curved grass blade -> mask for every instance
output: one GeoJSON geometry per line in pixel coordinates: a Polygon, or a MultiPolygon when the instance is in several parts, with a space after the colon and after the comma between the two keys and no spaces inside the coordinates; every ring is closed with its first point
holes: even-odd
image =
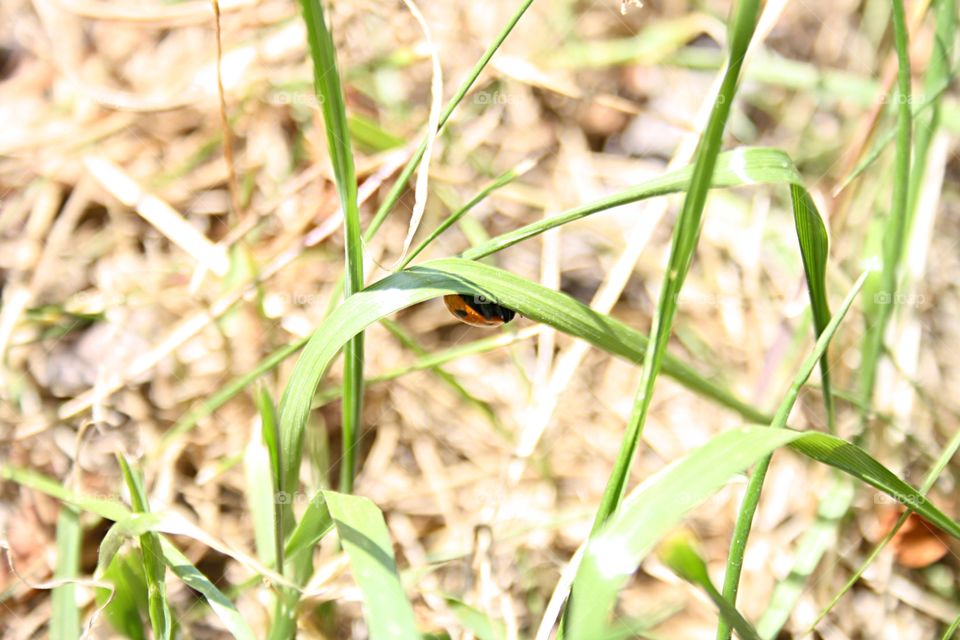
{"type": "MultiPolygon", "coordinates": [[[[281,402],[280,433],[282,472],[285,487],[296,486],[302,452],[303,432],[317,386],[331,360],[347,339],[380,318],[417,303],[452,293],[483,295],[518,312],[529,319],[547,324],[563,332],[585,340],[610,353],[635,361],[642,360],[646,345],[642,335],[610,317],[597,313],[566,295],[543,287],[488,265],[453,258],[432,261],[389,276],[347,300],[317,328],[300,357],[285,389],[281,402]]],[[[749,420],[766,420],[767,416],[732,396],[717,385],[699,375],[690,367],[667,355],[664,359],[664,371],[683,385],[736,411],[749,420]]]]}
{"type": "Polygon", "coordinates": [[[731,477],[780,447],[785,445],[806,456],[840,470],[906,503],[952,536],[960,538],[960,526],[927,501],[915,490],[857,446],[829,434],[750,426],[724,432],[640,485],[595,537],[590,540],[573,586],[569,622],[569,637],[580,638],[594,637],[606,624],[618,592],[660,538],[681,520],[684,513],[720,489],[731,477]]]}
{"type": "MultiPolygon", "coordinates": [[[[890,531],[874,548],[868,556],[840,590],[821,611],[817,618],[811,626],[811,631],[853,586],[879,554],[893,538],[906,521],[910,514],[911,510],[905,510],[898,519],[890,531]]],[[[958,431],[937,460],[925,478],[919,490],[920,494],[924,496],[930,490],[942,471],[960,448],[960,431],[958,431]]],[[[774,632],[779,631],[779,627],[770,630],[774,632]]]]}
{"type": "Polygon", "coordinates": [[[570,621],[572,637],[589,637],[588,628],[600,629],[606,618],[618,590],[661,536],[679,521],[685,511],[699,503],[718,489],[731,477],[759,458],[785,445],[806,456],[841,470],[911,505],[916,505],[915,510],[955,537],[960,537],[960,526],[924,499],[921,495],[861,449],[839,438],[826,434],[760,427],[744,427],[725,432],[644,482],[589,544],[574,584],[570,621]]]}
{"type": "Polygon", "coordinates": [[[688,582],[701,588],[717,607],[723,619],[745,640],[760,640],[759,634],[731,603],[725,599],[712,583],[705,562],[693,547],[687,535],[678,533],[663,544],[659,553],[660,559],[677,575],[688,582]]]}
{"type": "Polygon", "coordinates": [[[382,513],[370,499],[325,490],[322,494],[344,550],[348,557],[354,577],[363,595],[365,606],[365,618],[368,624],[370,636],[373,640],[419,640],[412,608],[405,594],[394,560],[392,545],[382,513]]]}
{"type": "MultiPolygon", "coordinates": [[[[363,288],[363,253],[357,196],[357,186],[345,106],[331,33],[326,25],[321,0],[300,0],[313,62],[315,90],[320,101],[323,112],[328,145],[345,225],[346,270],[345,293],[347,297],[363,288]]],[[[344,363],[342,415],[342,449],[340,489],[348,493],[352,491],[355,472],[355,455],[362,416],[364,341],[362,331],[352,338],[344,347],[344,363]]],[[[285,485],[284,490],[292,491],[291,487],[285,485]]]]}
{"type": "MultiPolygon", "coordinates": [[[[644,356],[640,384],[634,399],[633,408],[617,459],[608,481],[593,523],[591,538],[616,511],[626,491],[626,482],[639,444],[657,377],[661,370],[682,286],[691,265],[700,234],[703,210],[719,155],[723,133],[737,89],[741,67],[754,32],[759,12],[759,0],[738,0],[734,6],[729,24],[730,51],[727,67],[711,114],[697,151],[689,187],[674,230],[670,255],[658,304],[653,316],[649,337],[649,347],[644,356]]],[[[576,597],[572,595],[573,603],[577,607],[576,597]]],[[[573,638],[584,637],[572,633],[573,638]]]]}
{"type": "MultiPolygon", "coordinates": [[[[814,349],[805,359],[790,388],[771,423],[771,427],[784,427],[801,388],[824,353],[830,340],[865,282],[866,274],[862,274],[839,311],[819,338],[814,349]]],[[[724,588],[724,597],[735,608],[736,592],[744,549],[758,495],[748,494],[754,501],[751,507],[743,507],[737,522],[731,554],[732,560],[728,562],[724,588]],[[734,587],[732,594],[727,592],[730,584],[734,587]],[[745,539],[739,543],[740,536],[745,539]]],[[[694,483],[688,491],[696,489],[692,496],[692,502],[686,503],[688,508],[692,506],[720,487],[728,476],[722,473],[733,473],[739,470],[736,466],[741,463],[738,458],[728,470],[717,475],[713,475],[717,470],[707,466],[701,467],[705,477],[701,484],[693,477],[686,479],[694,483]]],[[[605,533],[598,536],[591,536],[584,559],[580,566],[571,591],[574,608],[586,606],[579,603],[576,595],[579,582],[581,592],[593,598],[588,587],[596,580],[590,577],[592,569],[585,565],[593,544],[599,545],[605,533]],[[581,578],[581,574],[589,577],[581,578]]],[[[593,618],[584,613],[579,614],[583,620],[577,624],[605,622],[606,613],[612,605],[618,587],[604,597],[608,600],[600,606],[605,607],[601,613],[599,619],[593,618]]],[[[671,491],[681,489],[668,484],[658,490],[665,493],[652,495],[650,503],[656,506],[656,500],[670,499],[671,491]]],[[[764,472],[769,463],[769,457],[762,454],[752,460],[763,460],[758,467],[757,472],[764,472]]],[[[718,629],[718,635],[729,635],[730,629],[721,619],[718,629]]],[[[684,512],[683,508],[670,516],[678,520],[684,512]]],[[[683,504],[687,497],[679,496],[676,504],[683,504]]],[[[638,548],[644,555],[648,549],[644,545],[638,548]]],[[[670,503],[666,502],[657,508],[657,513],[670,503]]],[[[775,445],[765,453],[770,453],[779,445],[775,445]]],[[[703,465],[713,464],[704,460],[703,465]]],[[[655,539],[651,539],[647,544],[652,544],[655,539]]],[[[661,473],[669,475],[669,470],[661,473]]],[[[718,440],[719,436],[710,442],[718,440]]],[[[642,559],[642,554],[637,560],[642,559]]],[[[749,501],[745,498],[745,504],[749,501]]]]}

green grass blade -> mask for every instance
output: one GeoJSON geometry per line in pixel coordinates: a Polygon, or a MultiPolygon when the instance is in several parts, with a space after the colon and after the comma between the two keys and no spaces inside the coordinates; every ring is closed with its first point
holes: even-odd
{"type": "MultiPolygon", "coordinates": [[[[300,443],[316,389],[327,367],[342,345],[353,335],[383,317],[417,303],[454,293],[483,295],[499,302],[532,320],[550,325],[565,333],[581,338],[610,353],[635,361],[642,359],[646,345],[640,334],[608,316],[597,313],[566,295],[546,288],[490,266],[460,259],[441,259],[393,274],[347,300],[317,328],[300,357],[284,391],[281,407],[280,428],[281,459],[288,467],[285,473],[296,477],[301,461],[300,443]]],[[[690,367],[670,357],[664,357],[664,371],[689,388],[742,414],[749,420],[767,420],[767,416],[734,397],[713,382],[699,375],[690,367]]]]}
{"type": "MultiPolygon", "coordinates": [[[[543,219],[499,236],[466,251],[461,255],[466,259],[476,260],[543,233],[548,230],[621,205],[688,190],[691,184],[694,167],[688,166],[670,172],[624,191],[543,219]]],[[[711,188],[761,184],[786,184],[802,186],[801,179],[790,157],[779,149],[741,147],[719,155],[710,184],[711,188]]]]}
{"type": "Polygon", "coordinates": [[[464,629],[471,631],[478,640],[505,640],[506,634],[502,624],[492,620],[484,613],[456,598],[446,596],[444,600],[464,629]]]}
{"type": "MultiPolygon", "coordinates": [[[[78,511],[70,506],[63,505],[58,516],[56,534],[56,564],[53,576],[55,580],[76,580],[80,563],[80,549],[82,538],[82,528],[80,524],[78,511]]],[[[80,625],[79,610],[76,600],[76,586],[71,582],[67,582],[52,588],[51,602],[50,637],[68,640],[80,637],[80,625]]]]}
{"type": "MultiPolygon", "coordinates": [[[[147,591],[146,582],[143,572],[143,562],[139,548],[132,551],[115,555],[102,575],[98,575],[96,579],[113,584],[113,594],[105,589],[96,589],[95,598],[98,607],[103,607],[104,615],[110,624],[123,636],[131,640],[146,640],[145,626],[139,612],[147,610],[147,591]]],[[[58,637],[51,632],[51,637],[58,637]]]]}
{"type": "Polygon", "coordinates": [[[334,525],[321,490],[313,497],[286,543],[285,552],[286,556],[293,556],[303,551],[312,549],[327,533],[332,530],[334,525]]]}
{"type": "Polygon", "coordinates": [[[731,48],[728,63],[715,104],[697,151],[690,183],[674,230],[670,256],[658,304],[653,316],[649,340],[650,347],[645,354],[639,388],[634,400],[634,405],[618,457],[609,479],[594,520],[593,531],[597,531],[617,508],[626,490],[626,482],[640,440],[653,393],[656,379],[661,369],[669,338],[681,288],[691,265],[700,233],[703,210],[721,146],[723,133],[736,91],[742,63],[755,28],[759,10],[759,0],[737,0],[729,26],[731,48]]]}
{"type": "Polygon", "coordinates": [[[718,608],[721,616],[738,634],[742,638],[748,640],[760,640],[760,635],[729,601],[725,599],[712,583],[705,562],[692,545],[686,534],[676,534],[664,543],[659,554],[660,559],[676,574],[688,582],[701,588],[718,608]]]}
{"type": "Polygon", "coordinates": [[[257,391],[255,398],[260,417],[260,423],[253,433],[244,455],[244,467],[247,486],[246,496],[253,527],[255,545],[259,559],[266,565],[278,569],[283,567],[282,533],[279,528],[282,515],[282,504],[279,498],[279,449],[275,411],[272,401],[266,389],[261,387],[257,391]]]}
{"type": "Polygon", "coordinates": [[[382,512],[368,499],[324,490],[323,496],[338,533],[341,544],[349,559],[353,575],[364,597],[366,618],[372,640],[419,640],[412,608],[404,592],[394,560],[392,545],[382,512]]]}
{"type": "Polygon", "coordinates": [[[910,69],[907,28],[902,0],[893,0],[894,41],[898,60],[897,95],[898,112],[895,163],[890,211],[884,226],[882,252],[882,269],[873,301],[868,300],[867,314],[867,325],[861,350],[859,393],[864,407],[861,411],[860,422],[860,432],[864,431],[871,409],[878,365],[883,351],[883,340],[894,306],[883,301],[895,299],[898,275],[907,229],[907,200],[910,181],[912,124],[911,109],[910,69]]]}
{"type": "Polygon", "coordinates": [[[41,492],[80,509],[113,521],[119,520],[129,514],[129,510],[119,501],[96,498],[90,497],[67,488],[59,481],[29,469],[3,464],[0,468],[0,478],[41,492]]]}
{"type": "MultiPolygon", "coordinates": [[[[150,531],[138,536],[144,564],[144,573],[146,580],[148,596],[148,610],[154,637],[158,638],[171,639],[174,633],[174,617],[167,596],[164,565],[161,558],[159,535],[150,531]]],[[[149,507],[145,490],[139,474],[132,470],[124,456],[118,454],[117,458],[130,495],[132,508],[135,513],[149,513],[149,507]]],[[[114,553],[107,554],[112,557],[114,553]]]]}
{"type": "MultiPolygon", "coordinates": [[[[507,23],[494,39],[468,74],[445,107],[439,118],[438,135],[443,129],[457,107],[470,90],[493,56],[533,2],[533,0],[523,0],[507,23]]],[[[407,183],[424,156],[431,132],[427,132],[413,155],[401,172],[393,186],[380,205],[364,234],[364,240],[370,242],[407,187],[407,183]]]]}
{"type": "Polygon", "coordinates": [[[533,167],[536,162],[528,160],[508,170],[483,187],[478,193],[459,209],[452,213],[433,231],[400,263],[397,270],[405,268],[430,244],[445,231],[458,221],[478,204],[488,197],[493,192],[507,185],[533,167]]]}
{"type": "Polygon", "coordinates": [[[579,638],[595,637],[605,626],[617,594],[658,540],[681,520],[684,513],[704,500],[720,488],[734,475],[781,446],[787,446],[808,457],[838,469],[906,503],[952,536],[960,538],[960,526],[927,501],[916,491],[857,446],[829,434],[750,426],[724,432],[646,481],[630,496],[597,535],[590,539],[573,585],[568,637],[579,638]]]}
{"type": "MultiPolygon", "coordinates": [[[[331,32],[326,26],[321,0],[300,0],[313,61],[315,89],[322,106],[329,150],[345,225],[346,267],[346,281],[345,294],[349,296],[363,288],[363,253],[357,196],[357,186],[345,105],[331,32]]],[[[341,464],[340,489],[347,493],[351,492],[355,475],[355,455],[362,417],[364,345],[363,334],[359,332],[344,347],[344,363],[342,415],[343,446],[341,464]]],[[[296,488],[296,477],[285,476],[283,490],[293,492],[296,488]]]]}
{"type": "MultiPolygon", "coordinates": [[[[735,606],[745,551],[754,515],[761,495],[763,482],[772,457],[767,455],[759,463],[749,481],[738,515],[733,535],[725,573],[723,592],[724,597],[735,606]]],[[[813,351],[804,362],[780,405],[770,427],[776,429],[785,427],[788,416],[794,405],[801,389],[818,361],[822,362],[829,343],[866,281],[868,273],[864,273],[860,277],[842,304],[838,312],[820,334],[813,351]]],[[[730,628],[721,621],[717,633],[717,638],[730,638],[730,628]]]]}
{"type": "Polygon", "coordinates": [[[238,640],[254,640],[256,636],[234,604],[171,543],[161,536],[160,543],[164,561],[177,576],[190,588],[202,595],[213,611],[231,634],[238,640]]]}
{"type": "MultiPolygon", "coordinates": [[[[860,578],[880,553],[893,538],[909,517],[911,511],[907,510],[900,516],[892,529],[874,548],[868,556],[840,590],[821,611],[811,628],[815,627],[860,578]]],[[[925,478],[919,490],[920,494],[924,496],[932,487],[941,473],[960,447],[960,431],[958,431],[937,460],[925,478]]]]}

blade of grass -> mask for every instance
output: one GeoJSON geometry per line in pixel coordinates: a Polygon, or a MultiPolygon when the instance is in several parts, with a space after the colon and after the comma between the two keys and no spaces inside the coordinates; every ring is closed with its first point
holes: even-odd
{"type": "MultiPolygon", "coordinates": [[[[172,639],[174,632],[174,617],[167,596],[165,577],[165,569],[162,559],[159,536],[151,531],[138,536],[144,564],[144,574],[146,579],[148,598],[148,610],[154,638],[172,639]]],[[[130,497],[132,510],[136,513],[149,513],[149,507],[142,480],[139,475],[131,469],[124,456],[116,454],[130,497]]],[[[109,553],[110,558],[115,554],[109,553]]]]}
{"type": "Polygon", "coordinates": [[[283,561],[283,537],[279,528],[282,515],[282,504],[279,498],[279,451],[275,411],[272,400],[265,388],[261,387],[256,391],[255,399],[260,417],[259,425],[252,433],[244,457],[245,476],[247,483],[246,496],[253,525],[255,545],[258,556],[265,565],[282,571],[283,561]]]}
{"type": "MultiPolygon", "coordinates": [[[[829,490],[819,506],[814,524],[798,542],[794,566],[787,578],[777,584],[767,609],[758,623],[758,631],[766,638],[773,638],[788,620],[802,592],[805,581],[813,572],[835,535],[841,519],[849,508],[853,498],[853,488],[850,482],[840,478],[834,478],[834,489],[829,490]]],[[[944,0],[935,4],[936,26],[934,49],[924,82],[926,100],[912,109],[912,116],[917,126],[918,133],[914,145],[916,163],[911,174],[910,188],[907,200],[907,229],[911,228],[918,203],[919,186],[924,176],[930,141],[938,126],[943,92],[952,81],[952,43],[954,38],[956,6],[954,0],[944,0]],[[932,107],[928,117],[925,110],[932,107]]],[[[886,538],[870,555],[855,574],[822,611],[818,617],[817,622],[825,616],[866,569],[886,544],[886,538]]],[[[872,153],[865,158],[841,187],[845,186],[872,163],[899,129],[899,121],[898,128],[876,144],[872,153]]],[[[924,483],[920,493],[925,493],[936,477],[938,461],[924,483]]],[[[898,521],[890,535],[891,539],[909,515],[907,511],[898,521]]],[[[859,398],[856,404],[870,411],[871,407],[859,398]]],[[[955,445],[952,441],[944,453],[951,452],[955,445]]],[[[910,241],[905,237],[904,246],[910,241]]]]}
{"type": "MultiPolygon", "coordinates": [[[[621,205],[688,190],[691,185],[694,167],[688,166],[668,173],[621,192],[543,219],[496,237],[463,253],[462,258],[476,260],[543,233],[548,230],[621,205]]],[[[710,182],[711,188],[759,184],[794,184],[802,186],[801,179],[788,155],[778,149],[741,147],[719,155],[710,182]]]]}
{"type": "MultiPolygon", "coordinates": [[[[348,297],[364,287],[363,253],[357,196],[357,186],[345,105],[331,32],[326,25],[321,0],[300,0],[313,62],[315,90],[322,107],[329,151],[344,220],[346,254],[345,258],[346,284],[345,293],[348,297]]],[[[362,415],[364,343],[362,331],[352,338],[344,347],[344,363],[342,415],[342,434],[343,446],[341,460],[340,490],[351,493],[356,472],[356,449],[362,415]]],[[[283,490],[291,492],[296,489],[297,477],[284,474],[283,490]]]]}
{"type": "Polygon", "coordinates": [[[508,184],[531,169],[537,162],[531,158],[504,172],[482,188],[474,197],[456,211],[451,214],[412,251],[398,266],[396,270],[401,270],[406,267],[430,244],[445,231],[458,221],[478,204],[487,198],[490,194],[508,184]]]}
{"type": "MultiPolygon", "coordinates": [[[[811,306],[815,336],[818,340],[830,325],[831,316],[827,299],[825,275],[829,248],[826,229],[812,199],[804,189],[793,184],[791,188],[797,237],[800,248],[811,306]]],[[[767,456],[759,462],[750,478],[737,518],[726,565],[723,587],[723,596],[735,607],[746,547],[753,519],[762,491],[771,456],[767,456]]],[[[829,433],[835,433],[835,408],[829,374],[828,350],[826,344],[819,361],[822,390],[829,433]]],[[[717,631],[717,640],[725,640],[730,637],[731,629],[726,619],[720,618],[717,631]]],[[[777,425],[778,414],[771,426],[778,427],[786,426],[787,414],[782,415],[782,422],[777,425]]],[[[790,388],[788,395],[797,393],[799,389],[790,388]]]]}
{"type": "Polygon", "coordinates": [[[348,558],[355,579],[363,595],[365,606],[365,618],[368,624],[370,636],[373,640],[419,640],[412,608],[405,594],[394,560],[392,545],[382,512],[368,499],[324,490],[323,497],[338,533],[339,539],[348,558]]]}
{"type": "MultiPolygon", "coordinates": [[[[831,466],[912,505],[935,518],[935,523],[954,536],[960,536],[960,526],[930,504],[917,492],[861,449],[839,438],[815,432],[802,433],[780,428],[745,427],[722,433],[703,446],[644,482],[596,535],[589,539],[572,588],[569,632],[571,637],[588,637],[589,631],[602,629],[619,590],[657,540],[681,518],[685,511],[699,503],[719,488],[734,474],[783,445],[787,445],[808,457],[831,466]]],[[[866,273],[860,277],[841,308],[802,365],[771,426],[783,425],[801,387],[813,370],[866,279],[866,273]]]]}
{"type": "Polygon", "coordinates": [[[66,581],[53,588],[51,596],[51,605],[52,609],[49,630],[51,637],[69,640],[80,637],[80,627],[79,610],[76,600],[76,586],[70,580],[76,580],[80,564],[80,550],[82,538],[82,528],[80,524],[78,511],[72,507],[63,504],[58,515],[56,535],[56,565],[54,571],[54,579],[66,581]]]}
{"type": "MultiPolygon", "coordinates": [[[[460,259],[445,259],[433,261],[393,274],[347,300],[317,328],[300,357],[284,391],[281,407],[280,428],[281,456],[288,473],[295,478],[300,466],[301,454],[299,445],[317,386],[327,367],[344,342],[373,322],[410,305],[451,293],[483,295],[518,312],[529,319],[551,325],[561,331],[583,339],[613,354],[632,359],[642,358],[646,346],[641,335],[609,317],[597,313],[569,297],[490,266],[460,259]]],[[[761,412],[734,398],[713,383],[699,376],[689,367],[672,358],[664,357],[664,370],[681,383],[732,408],[749,419],[766,418],[761,412]]]]}
{"type": "Polygon", "coordinates": [[[164,561],[177,576],[189,587],[202,595],[213,611],[236,640],[254,640],[255,636],[252,630],[237,609],[235,605],[168,540],[161,536],[160,543],[164,561]]]}
{"type": "MultiPolygon", "coordinates": [[[[828,434],[751,426],[726,431],[648,479],[634,491],[596,537],[589,540],[573,586],[568,635],[577,638],[598,637],[604,627],[618,592],[660,538],[681,520],[684,513],[704,500],[721,487],[732,477],[762,457],[784,445],[805,456],[838,469],[896,498],[916,505],[919,512],[955,537],[960,536],[960,526],[924,499],[913,489],[863,450],[848,442],[828,434]]],[[[808,371],[813,369],[817,360],[810,359],[808,371]]]]}
{"type": "Polygon", "coordinates": [[[688,535],[680,533],[670,538],[662,545],[659,555],[660,559],[675,573],[684,580],[702,589],[718,609],[722,618],[735,630],[741,638],[748,640],[761,640],[758,632],[716,588],[711,581],[705,562],[692,545],[688,535]]]}
{"type": "Polygon", "coordinates": [[[739,0],[734,7],[730,25],[730,52],[728,64],[714,108],[698,148],[689,187],[674,230],[670,256],[658,304],[653,317],[649,338],[650,348],[645,352],[639,388],[634,401],[634,405],[618,457],[609,479],[595,517],[592,532],[596,532],[617,508],[626,490],[626,481],[638,446],[653,393],[656,378],[661,368],[677,306],[677,300],[685,278],[690,267],[699,237],[703,210],[721,146],[723,133],[736,91],[741,66],[756,25],[759,8],[759,0],[739,0]]]}
{"type": "Polygon", "coordinates": [[[878,291],[874,301],[868,300],[867,323],[861,354],[859,391],[865,408],[860,413],[860,434],[864,435],[871,410],[878,366],[883,350],[884,335],[892,313],[893,305],[883,303],[883,299],[894,300],[897,287],[897,276],[906,238],[908,188],[910,184],[912,123],[911,111],[910,64],[908,50],[908,39],[903,0],[892,0],[893,12],[894,40],[898,61],[897,94],[898,112],[895,163],[890,211],[886,220],[883,237],[882,262],[878,291]]]}
{"type": "MultiPolygon", "coordinates": [[[[874,548],[861,565],[839,591],[822,610],[810,628],[811,633],[816,626],[860,578],[867,569],[896,534],[906,521],[912,511],[908,508],[898,519],[890,531],[874,548]]],[[[960,445],[960,431],[958,431],[926,476],[919,490],[919,495],[924,496],[930,490],[943,470],[956,453],[960,445]]]]}

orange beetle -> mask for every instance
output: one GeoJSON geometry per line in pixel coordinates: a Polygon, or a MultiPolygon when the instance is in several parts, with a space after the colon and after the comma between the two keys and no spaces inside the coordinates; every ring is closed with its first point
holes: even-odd
{"type": "Polygon", "coordinates": [[[444,296],[445,306],[456,318],[465,323],[473,326],[486,327],[494,327],[510,322],[515,316],[515,311],[491,301],[480,295],[451,294],[444,296]]]}

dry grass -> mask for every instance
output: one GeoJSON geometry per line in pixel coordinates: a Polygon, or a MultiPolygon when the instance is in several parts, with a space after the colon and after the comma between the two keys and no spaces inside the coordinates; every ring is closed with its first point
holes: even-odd
{"type": "MultiPolygon", "coordinates": [[[[222,2],[223,78],[240,209],[231,205],[216,79],[216,49],[211,7],[205,2],[124,4],[87,0],[7,0],[0,8],[0,264],[3,286],[0,320],[0,461],[44,472],[90,494],[116,496],[122,483],[112,451],[119,449],[142,461],[153,508],[178,510],[236,549],[253,550],[241,457],[257,417],[249,394],[242,394],[170,443],[161,437],[182,415],[274,350],[308,334],[322,318],[342,266],[342,233],[297,5],[275,0],[222,2]]],[[[616,453],[639,378],[639,367],[581,347],[546,328],[504,349],[446,366],[474,396],[491,404],[509,434],[542,435],[523,466],[514,461],[515,444],[428,371],[367,388],[359,492],[385,510],[403,569],[450,557],[419,586],[455,593],[526,635],[531,634],[563,564],[584,538],[616,453]]],[[[668,1],[621,13],[616,2],[535,4],[435,147],[426,230],[497,174],[530,157],[541,158],[535,169],[473,210],[477,233],[495,234],[661,174],[672,158],[685,165],[702,125],[704,101],[715,74],[676,65],[679,50],[723,37],[727,4],[668,1]],[[569,43],[625,36],[683,17],[686,31],[630,64],[589,68],[569,43]]],[[[781,393],[809,343],[806,293],[784,194],[766,188],[714,193],[670,349],[767,410],[781,393]]],[[[880,381],[878,410],[892,419],[873,424],[870,451],[916,486],[958,424],[960,322],[955,101],[931,160],[927,214],[910,260],[912,274],[889,341],[901,371],[888,367],[880,381]]],[[[728,130],[728,143],[783,147],[796,160],[831,223],[833,292],[846,291],[863,251],[866,224],[889,196],[882,157],[877,169],[839,198],[829,194],[864,149],[864,124],[875,103],[753,80],[747,78],[728,130]]],[[[507,270],[561,289],[601,308],[646,332],[666,256],[675,199],[620,208],[513,248],[495,258],[507,270]]],[[[400,3],[336,3],[333,13],[350,111],[368,117],[402,141],[416,140],[427,120],[431,68],[417,24],[400,3]]],[[[925,569],[906,569],[886,553],[820,628],[823,638],[931,638],[957,615],[958,556],[952,553],[925,569]]],[[[773,51],[811,66],[879,80],[893,58],[883,4],[805,0],[776,10],[757,56],[773,51]]],[[[0,629],[7,638],[43,637],[50,614],[49,592],[28,586],[51,580],[58,502],[8,482],[0,490],[0,528],[19,578],[0,563],[0,629]]],[[[827,473],[795,457],[780,454],[771,470],[746,559],[740,607],[751,620],[764,611],[772,586],[789,570],[791,545],[809,524],[827,473]]],[[[640,480],[740,419],[661,379],[634,476],[640,480]]],[[[655,638],[712,638],[717,616],[709,602],[651,558],[622,597],[622,613],[656,619],[655,638]]],[[[440,50],[448,94],[500,28],[514,2],[420,3],[440,50]]],[[[886,507],[861,488],[836,548],[817,569],[794,615],[793,629],[803,629],[869,549],[886,507]]],[[[718,583],[743,486],[731,484],[689,517],[718,583]]],[[[397,321],[429,351],[485,337],[430,302],[400,314],[397,321]]],[[[327,585],[338,602],[335,625],[303,636],[359,637],[360,606],[349,573],[338,567],[327,585]]],[[[374,280],[397,259],[413,203],[412,187],[367,252],[374,280]]],[[[367,334],[367,375],[376,375],[414,359],[387,331],[375,326],[367,334]]],[[[240,585],[249,576],[231,560],[194,542],[183,549],[222,588],[240,585]]],[[[833,354],[837,388],[855,388],[860,325],[855,319],[843,330],[833,354]]],[[[406,157],[403,149],[379,152],[357,143],[359,180],[375,186],[406,157]]],[[[339,406],[333,402],[316,413],[310,436],[339,452],[339,406]]],[[[422,629],[456,628],[449,612],[426,596],[414,602],[422,629]]],[[[86,520],[81,573],[92,574],[104,524],[86,520]]],[[[823,427],[818,393],[804,393],[791,425],[823,427]]],[[[236,601],[255,629],[265,629],[269,611],[249,588],[236,601]]],[[[919,72],[929,51],[932,24],[914,19],[914,60],[919,72]]],[[[215,621],[186,614],[180,621],[192,637],[219,637],[215,621]]],[[[449,256],[468,246],[464,233],[453,230],[426,252],[449,256]]],[[[933,494],[952,509],[957,467],[950,465],[933,494]]],[[[278,398],[292,365],[290,360],[263,380],[278,398]]],[[[171,599],[185,614],[195,596],[173,580],[171,599]]],[[[848,433],[857,411],[840,403],[840,433],[848,433]]],[[[372,193],[362,211],[367,217],[385,188],[372,193]]],[[[323,563],[336,563],[334,548],[323,548],[323,563]]],[[[101,618],[97,638],[112,634],[101,618]]],[[[87,613],[92,591],[80,588],[87,613]]]]}

